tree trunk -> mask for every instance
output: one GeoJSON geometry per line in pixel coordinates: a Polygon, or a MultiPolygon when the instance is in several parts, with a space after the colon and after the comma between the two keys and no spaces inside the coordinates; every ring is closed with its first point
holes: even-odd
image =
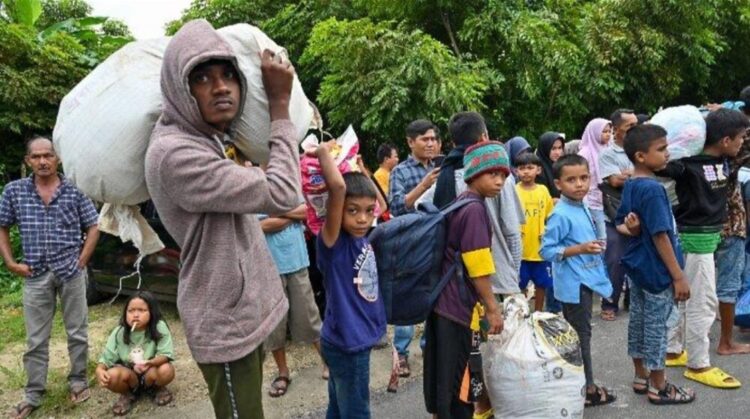
{"type": "Polygon", "coordinates": [[[449,17],[448,13],[441,12],[441,16],[443,25],[449,37],[453,51],[459,60],[461,60],[461,54],[459,49],[451,26],[449,17]]]}

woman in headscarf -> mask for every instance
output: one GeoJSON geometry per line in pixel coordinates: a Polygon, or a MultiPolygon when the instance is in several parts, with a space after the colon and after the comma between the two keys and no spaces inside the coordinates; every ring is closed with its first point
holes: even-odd
{"type": "Polygon", "coordinates": [[[538,146],[535,154],[540,158],[542,165],[542,171],[536,178],[537,183],[545,185],[553,199],[559,199],[560,193],[554,183],[554,178],[552,169],[552,165],[563,155],[564,149],[564,138],[560,133],[554,132],[546,132],[540,137],[538,146]]]}
{"type": "Polygon", "coordinates": [[[513,173],[515,174],[516,159],[521,153],[526,152],[531,152],[532,149],[526,139],[520,136],[516,136],[507,141],[505,145],[510,161],[513,173]]]}
{"type": "Polygon", "coordinates": [[[600,153],[607,145],[610,139],[612,126],[610,121],[602,118],[595,118],[588,123],[582,136],[581,143],[581,147],[578,154],[584,157],[588,162],[589,166],[591,183],[589,193],[585,196],[584,201],[590,209],[597,232],[597,238],[605,240],[606,236],[605,218],[602,197],[602,193],[598,187],[602,180],[599,175],[599,167],[598,163],[600,153]]]}

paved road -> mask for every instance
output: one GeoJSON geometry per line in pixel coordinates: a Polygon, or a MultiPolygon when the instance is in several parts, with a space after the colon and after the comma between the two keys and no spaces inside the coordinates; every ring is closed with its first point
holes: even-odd
{"type": "MultiPolygon", "coordinates": [[[[595,376],[600,383],[617,390],[619,398],[613,405],[593,408],[585,410],[585,417],[597,419],[628,418],[641,419],[686,418],[737,419],[750,417],[750,355],[729,357],[720,357],[712,354],[712,362],[733,374],[744,383],[744,387],[737,390],[715,390],[682,378],[682,368],[669,368],[668,378],[678,384],[691,386],[697,393],[697,399],[692,405],[660,407],[650,405],[644,396],[635,395],[630,389],[629,385],[633,375],[632,364],[627,356],[626,340],[627,313],[623,313],[615,322],[605,322],[597,318],[594,323],[593,356],[595,376]]],[[[378,393],[372,396],[372,418],[427,418],[422,397],[422,380],[419,378],[403,385],[398,394],[378,393]]],[[[325,410],[317,410],[306,417],[319,418],[325,417],[325,410]]],[[[714,343],[718,337],[718,321],[714,326],[711,337],[714,343]]],[[[750,342],[750,334],[745,334],[738,337],[739,341],[750,342]]]]}
{"type": "MultiPolygon", "coordinates": [[[[633,374],[631,361],[627,356],[626,340],[627,316],[625,311],[615,322],[605,322],[596,317],[594,321],[592,345],[595,376],[598,382],[616,390],[620,399],[612,405],[593,408],[585,410],[585,419],[653,419],[677,419],[688,418],[731,419],[750,418],[750,355],[729,357],[722,357],[712,354],[712,362],[733,374],[745,384],[739,390],[715,390],[683,379],[681,368],[668,370],[668,378],[679,385],[689,385],[697,391],[697,400],[689,406],[658,407],[650,405],[644,396],[637,396],[629,389],[633,374]]],[[[376,419],[427,418],[422,397],[421,358],[417,343],[412,343],[412,365],[414,376],[402,384],[397,394],[385,393],[390,365],[390,355],[388,350],[373,351],[371,365],[371,399],[372,417],[376,419]]],[[[320,368],[316,367],[294,373],[294,383],[285,397],[273,400],[264,395],[264,408],[267,418],[324,418],[327,401],[326,383],[319,378],[320,368]]],[[[163,411],[158,415],[151,414],[148,419],[204,419],[213,416],[209,400],[201,400],[187,405],[172,407],[163,411]]],[[[714,343],[718,337],[718,321],[713,328],[711,338],[714,343]]],[[[750,333],[738,336],[739,341],[750,342],[750,333]]]]}

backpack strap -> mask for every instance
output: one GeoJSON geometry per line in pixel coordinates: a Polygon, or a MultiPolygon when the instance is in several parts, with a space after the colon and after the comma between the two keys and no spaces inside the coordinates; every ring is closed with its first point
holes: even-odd
{"type": "Polygon", "coordinates": [[[456,252],[456,258],[454,262],[447,272],[441,277],[437,285],[434,287],[429,296],[429,300],[430,306],[434,306],[440,294],[443,290],[449,281],[453,276],[458,268],[464,267],[460,260],[460,252],[456,252]]]}
{"type": "Polygon", "coordinates": [[[484,201],[474,198],[466,198],[457,200],[445,207],[440,210],[443,215],[447,215],[457,210],[470,203],[475,202],[482,202],[484,201]]]}

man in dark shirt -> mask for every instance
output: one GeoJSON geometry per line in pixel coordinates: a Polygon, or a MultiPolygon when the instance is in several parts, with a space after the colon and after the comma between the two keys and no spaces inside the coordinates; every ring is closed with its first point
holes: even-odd
{"type": "Polygon", "coordinates": [[[78,403],[88,400],[89,394],[86,373],[88,349],[87,334],[86,267],[98,240],[98,217],[94,204],[57,171],[59,161],[49,138],[37,137],[27,143],[26,163],[32,168],[33,176],[8,183],[0,199],[0,254],[9,270],[24,278],[23,305],[28,350],[24,355],[24,367],[28,378],[24,400],[14,407],[11,418],[25,418],[40,405],[46,384],[49,355],[48,349],[57,296],[59,294],[62,306],[63,321],[67,335],[71,370],[68,377],[71,402],[78,403]],[[11,250],[9,228],[17,224],[21,234],[24,262],[17,262],[11,250]],[[86,239],[82,241],[82,231],[86,231],[86,239]]]}

